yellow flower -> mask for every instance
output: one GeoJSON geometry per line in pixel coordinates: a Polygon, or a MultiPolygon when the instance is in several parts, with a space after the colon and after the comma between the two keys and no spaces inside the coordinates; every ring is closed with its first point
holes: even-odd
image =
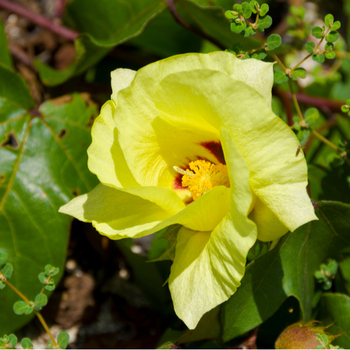
{"type": "Polygon", "coordinates": [[[273,80],[272,64],[251,59],[242,61],[230,53],[216,52],[209,54],[188,54],[176,56],[149,65],[136,72],[120,68],[112,72],[112,97],[103,107],[92,128],[92,143],[88,151],[90,170],[97,175],[101,183],[92,191],[76,198],[59,210],[86,222],[91,222],[100,233],[112,239],[133,238],[151,234],[173,224],[183,225],[177,235],[176,251],[169,279],[169,286],[177,315],[193,330],[203,314],[225,301],[236,291],[244,274],[247,253],[257,239],[264,241],[273,240],[309,221],[317,219],[306,192],[307,178],[307,166],[302,152],[295,156],[299,142],[287,125],[271,111],[271,91],[273,80]]]}

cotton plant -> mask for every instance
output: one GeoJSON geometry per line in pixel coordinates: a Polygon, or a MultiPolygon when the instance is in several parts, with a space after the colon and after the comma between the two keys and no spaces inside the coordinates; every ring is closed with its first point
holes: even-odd
{"type": "Polygon", "coordinates": [[[148,65],[136,72],[128,69],[117,69],[112,72],[112,97],[104,105],[92,128],[92,143],[88,150],[88,167],[98,178],[101,183],[90,192],[77,197],[60,208],[60,212],[92,224],[100,234],[114,240],[143,237],[159,231],[171,225],[180,224],[180,229],[173,233],[176,244],[175,252],[168,282],[176,314],[190,329],[194,329],[203,315],[228,299],[235,293],[245,272],[247,254],[257,240],[265,242],[273,241],[304,224],[317,219],[307,191],[307,167],[303,152],[299,150],[299,141],[293,132],[271,109],[271,92],[274,78],[273,64],[254,60],[241,60],[230,52],[215,52],[207,54],[185,54],[171,57],[148,65]]]}

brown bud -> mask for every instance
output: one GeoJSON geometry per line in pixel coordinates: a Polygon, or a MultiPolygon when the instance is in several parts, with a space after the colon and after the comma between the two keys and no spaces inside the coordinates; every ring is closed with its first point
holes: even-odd
{"type": "MultiPolygon", "coordinates": [[[[315,349],[319,346],[324,344],[317,339],[318,334],[322,335],[323,334],[327,335],[329,344],[340,335],[332,335],[324,331],[331,325],[325,327],[317,326],[318,321],[310,321],[306,323],[300,321],[287,327],[279,336],[275,343],[275,349],[315,349]]],[[[327,345],[323,348],[329,348],[327,345]]]]}

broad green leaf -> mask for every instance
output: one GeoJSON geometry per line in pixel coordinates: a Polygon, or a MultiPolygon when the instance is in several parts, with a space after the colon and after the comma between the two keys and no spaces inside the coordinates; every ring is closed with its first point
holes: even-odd
{"type": "Polygon", "coordinates": [[[150,51],[158,55],[163,58],[182,53],[192,52],[196,52],[200,50],[202,42],[202,38],[180,25],[174,20],[170,12],[171,11],[164,11],[156,16],[153,20],[149,22],[141,34],[128,42],[129,45],[134,45],[140,48],[144,48],[146,52],[150,51]]]}
{"type": "Polygon", "coordinates": [[[0,266],[4,264],[7,260],[7,254],[5,252],[1,252],[0,250],[0,266]]]}
{"type": "Polygon", "coordinates": [[[305,44],[304,48],[305,46],[306,51],[312,54],[314,51],[315,47],[315,43],[311,41],[309,41],[305,44]]]}
{"type": "Polygon", "coordinates": [[[313,27],[312,30],[312,35],[317,38],[319,38],[319,39],[323,37],[323,32],[321,27],[317,26],[315,27],[313,27]]]}
{"type": "Polygon", "coordinates": [[[325,25],[328,27],[333,24],[334,20],[334,16],[331,14],[327,14],[325,17],[325,25]]]}
{"type": "MultiPolygon", "coordinates": [[[[6,84],[0,79],[0,152],[1,165],[0,172],[0,249],[7,254],[9,263],[15,268],[11,283],[30,299],[34,298],[40,286],[37,276],[48,262],[63,269],[65,260],[70,218],[58,212],[59,207],[66,203],[76,195],[90,191],[97,183],[96,177],[89,172],[86,165],[87,161],[86,151],[91,141],[90,130],[92,119],[97,113],[96,108],[85,95],[74,94],[43,103],[38,110],[27,111],[33,107],[33,102],[25,85],[14,72],[7,71],[3,76],[16,84],[6,84]]],[[[15,317],[10,309],[18,297],[9,287],[1,291],[0,306],[0,329],[4,332],[10,332],[28,322],[28,317],[15,317]]],[[[0,73],[5,70],[1,68],[0,73]]]]}
{"type": "Polygon", "coordinates": [[[11,278],[13,272],[13,268],[12,264],[8,263],[6,265],[2,267],[1,272],[7,279],[11,278]]]}
{"type": "Polygon", "coordinates": [[[40,310],[47,304],[48,300],[46,295],[42,293],[41,293],[37,295],[36,296],[34,301],[35,305],[34,308],[39,311],[40,310]]]}
{"type": "MultiPolygon", "coordinates": [[[[227,48],[231,47],[233,43],[240,43],[244,45],[248,51],[260,46],[260,40],[250,37],[243,37],[242,35],[233,33],[228,29],[230,25],[228,20],[224,17],[224,10],[220,7],[206,5],[203,3],[196,1],[198,4],[190,0],[177,0],[176,4],[178,11],[182,18],[183,18],[195,28],[201,31],[218,42],[223,48],[227,48]]],[[[211,3],[211,0],[206,2],[211,3]]]]}
{"type": "Polygon", "coordinates": [[[325,38],[326,41],[332,43],[338,40],[339,36],[339,33],[335,31],[331,31],[325,38]]]}
{"type": "Polygon", "coordinates": [[[219,315],[220,309],[220,305],[212,310],[206,313],[202,318],[195,329],[186,331],[179,339],[178,342],[180,344],[184,343],[188,343],[205,339],[220,339],[222,331],[220,319],[219,315]]]}
{"type": "Polygon", "coordinates": [[[21,343],[22,348],[25,349],[33,349],[34,347],[32,341],[28,338],[24,337],[26,338],[22,338],[21,343]]]}
{"type": "Polygon", "coordinates": [[[272,34],[267,38],[266,45],[269,50],[273,50],[277,48],[282,44],[282,40],[280,36],[281,35],[276,34],[272,34]]]}
{"type": "Polygon", "coordinates": [[[59,335],[58,334],[57,342],[61,350],[62,349],[66,349],[69,341],[69,334],[65,331],[61,331],[59,335]]]}
{"type": "Polygon", "coordinates": [[[80,74],[96,63],[104,56],[115,46],[125,42],[139,35],[144,29],[148,22],[160,13],[166,8],[166,4],[160,0],[136,0],[131,2],[127,2],[122,0],[73,0],[67,3],[64,20],[67,26],[71,27],[81,33],[75,41],[76,57],[74,61],[70,66],[63,70],[56,70],[39,61],[34,62],[43,82],[48,85],[55,85],[60,84],[67,80],[71,77],[80,74]]]}
{"type": "Polygon", "coordinates": [[[350,298],[348,295],[336,293],[326,293],[322,295],[319,307],[319,311],[317,315],[317,320],[322,321],[324,327],[325,326],[332,325],[326,331],[334,335],[342,334],[341,336],[332,341],[332,345],[337,345],[341,347],[346,349],[350,348],[350,332],[349,334],[350,326],[350,298]]]}
{"type": "Polygon", "coordinates": [[[0,20],[0,49],[1,47],[0,54],[0,64],[1,64],[10,69],[13,69],[13,64],[12,60],[11,55],[8,49],[7,40],[5,32],[3,23],[1,19],[0,20]]]}
{"type": "Polygon", "coordinates": [[[289,78],[288,77],[282,70],[278,69],[277,68],[274,72],[274,82],[277,84],[281,84],[288,81],[289,78]]]}
{"type": "Polygon", "coordinates": [[[237,291],[227,302],[222,305],[222,321],[224,329],[224,342],[234,338],[256,327],[273,315],[288,296],[293,296],[297,298],[300,304],[304,322],[311,319],[312,303],[315,284],[314,274],[319,268],[320,264],[325,262],[329,258],[336,259],[340,257],[342,250],[350,246],[350,206],[335,202],[319,202],[316,213],[320,221],[314,221],[301,227],[292,233],[287,234],[281,238],[277,246],[271,251],[251,263],[247,266],[245,274],[237,291]]]}

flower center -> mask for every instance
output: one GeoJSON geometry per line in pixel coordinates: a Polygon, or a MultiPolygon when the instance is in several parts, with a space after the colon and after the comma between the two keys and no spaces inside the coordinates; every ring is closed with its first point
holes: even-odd
{"type": "Polygon", "coordinates": [[[182,180],[182,186],[186,187],[190,190],[193,200],[195,200],[215,186],[223,185],[230,188],[230,183],[229,179],[226,165],[221,164],[217,165],[212,163],[208,161],[201,160],[197,160],[189,163],[189,169],[184,170],[178,167],[174,166],[174,169],[179,173],[183,175],[182,180]]]}

